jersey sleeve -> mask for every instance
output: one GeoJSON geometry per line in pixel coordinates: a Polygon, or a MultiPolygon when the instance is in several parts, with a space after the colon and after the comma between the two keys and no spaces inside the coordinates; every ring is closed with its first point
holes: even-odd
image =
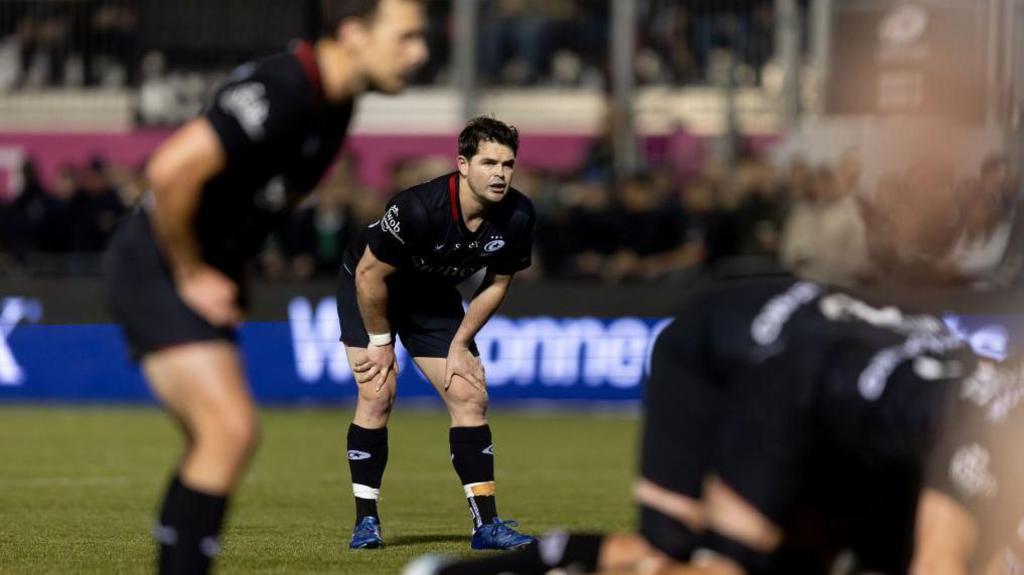
{"type": "Polygon", "coordinates": [[[220,141],[229,165],[245,160],[247,156],[272,144],[303,125],[303,116],[309,111],[303,86],[291,80],[285,70],[265,64],[248,64],[236,70],[229,81],[218,90],[204,116],[210,122],[220,141]]]}
{"type": "Polygon", "coordinates": [[[488,266],[488,271],[498,275],[511,275],[531,267],[536,223],[536,215],[531,203],[527,200],[522,214],[515,215],[521,220],[520,226],[516,229],[515,235],[507,249],[501,251],[488,266]]]}
{"type": "Polygon", "coordinates": [[[402,192],[389,203],[382,218],[369,226],[366,231],[367,246],[378,259],[398,268],[407,268],[411,263],[411,259],[422,252],[424,246],[429,244],[430,226],[429,215],[422,202],[411,192],[402,192]]]}

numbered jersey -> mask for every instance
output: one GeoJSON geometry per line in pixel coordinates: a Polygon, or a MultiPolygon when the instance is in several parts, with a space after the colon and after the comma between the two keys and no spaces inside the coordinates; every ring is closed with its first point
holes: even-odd
{"type": "Polygon", "coordinates": [[[382,218],[365,229],[346,251],[344,262],[349,275],[353,274],[365,250],[369,249],[378,259],[398,268],[403,277],[414,277],[418,280],[454,285],[484,268],[496,274],[513,274],[530,266],[535,216],[532,202],[517,190],[510,188],[502,201],[488,209],[479,228],[471,232],[464,223],[459,202],[459,175],[452,173],[401,192],[389,204],[382,218]]]}
{"type": "Polygon", "coordinates": [[[196,229],[205,260],[233,277],[240,278],[247,260],[257,254],[269,232],[281,223],[294,207],[319,181],[334,159],[344,140],[353,111],[352,100],[337,104],[326,102],[314,52],[308,44],[300,43],[293,50],[237,69],[227,84],[218,91],[204,115],[214,129],[226,154],[226,165],[223,171],[205,184],[196,219],[196,229]]]}

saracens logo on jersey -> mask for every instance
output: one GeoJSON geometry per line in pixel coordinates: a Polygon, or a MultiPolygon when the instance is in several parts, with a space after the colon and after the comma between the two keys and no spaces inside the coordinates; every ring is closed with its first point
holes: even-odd
{"type": "Polygon", "coordinates": [[[498,238],[500,239],[494,239],[486,244],[485,244],[483,248],[485,252],[489,254],[496,252],[501,249],[505,244],[505,240],[498,238]]]}
{"type": "Polygon", "coordinates": [[[398,206],[391,206],[378,222],[383,230],[389,233],[397,240],[404,245],[405,241],[400,237],[401,227],[400,222],[398,218],[399,208],[398,206]]]}

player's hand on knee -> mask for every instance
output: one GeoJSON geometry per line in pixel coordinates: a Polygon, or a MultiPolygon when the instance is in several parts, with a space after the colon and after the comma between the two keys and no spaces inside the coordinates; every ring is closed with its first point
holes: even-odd
{"type": "Polygon", "coordinates": [[[218,270],[206,265],[202,265],[187,272],[177,274],[175,279],[178,293],[187,306],[210,324],[220,327],[233,327],[242,321],[243,316],[237,302],[238,288],[236,283],[218,270]]]}
{"type": "Polygon", "coordinates": [[[355,375],[359,384],[375,382],[375,389],[378,393],[386,384],[389,376],[393,373],[397,377],[399,370],[393,344],[378,346],[371,345],[367,349],[367,361],[370,365],[363,373],[355,375]]]}
{"type": "Polygon", "coordinates": [[[445,391],[450,388],[456,375],[464,379],[481,393],[486,393],[486,387],[484,369],[479,357],[475,356],[467,347],[453,345],[446,360],[445,391]]]}
{"type": "Polygon", "coordinates": [[[377,373],[374,370],[375,364],[367,358],[366,354],[364,352],[360,358],[350,365],[357,383],[362,384],[372,380],[377,373]]]}

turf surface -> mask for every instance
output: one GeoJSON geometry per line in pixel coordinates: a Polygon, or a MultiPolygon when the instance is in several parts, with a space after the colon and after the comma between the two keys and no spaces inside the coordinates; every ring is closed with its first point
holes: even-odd
{"type": "MultiPolygon", "coordinates": [[[[351,552],[346,547],[354,515],[344,442],[349,410],[267,410],[262,413],[263,443],[233,505],[218,573],[397,573],[413,557],[424,553],[469,554],[470,519],[460,485],[448,459],[446,416],[438,411],[397,409],[390,424],[391,452],[380,505],[387,547],[383,550],[351,552]]],[[[145,573],[152,569],[154,546],[148,534],[155,507],[181,443],[177,431],[157,409],[146,408],[99,409],[0,407],[0,573],[145,573]]],[[[634,515],[628,498],[637,428],[635,418],[614,414],[532,413],[495,409],[490,417],[496,440],[499,514],[520,521],[523,532],[540,533],[558,527],[586,530],[620,530],[630,527],[634,515]]]]}

